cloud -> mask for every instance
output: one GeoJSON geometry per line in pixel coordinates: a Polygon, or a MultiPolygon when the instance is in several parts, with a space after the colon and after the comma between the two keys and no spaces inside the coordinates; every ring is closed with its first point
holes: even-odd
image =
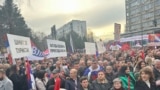
{"type": "MultiPolygon", "coordinates": [[[[60,9],[61,10],[63,10],[64,7],[63,6],[59,6],[58,4],[62,5],[61,4],[62,1],[63,3],[63,0],[42,0],[40,3],[39,0],[30,0],[31,2],[32,7],[28,7],[27,4],[28,2],[24,0],[22,0],[23,2],[20,7],[21,8],[21,12],[25,19],[29,27],[35,31],[39,31],[44,32],[49,35],[51,26],[55,24],[56,26],[56,28],[60,28],[62,26],[66,23],[74,19],[82,20],[86,20],[87,22],[87,27],[88,27],[94,30],[104,31],[103,29],[107,30],[111,30],[109,32],[113,31],[113,27],[111,27],[115,22],[119,23],[120,22],[125,21],[125,0],[77,0],[78,3],[77,3],[79,10],[76,11],[78,12],[72,13],[61,13],[60,9]],[[53,7],[57,5],[56,9],[55,7],[53,7]]],[[[14,0],[17,1],[22,1],[20,0],[14,0]]],[[[68,0],[71,1],[73,0],[68,0]]],[[[112,34],[114,33],[109,33],[112,34]]]]}

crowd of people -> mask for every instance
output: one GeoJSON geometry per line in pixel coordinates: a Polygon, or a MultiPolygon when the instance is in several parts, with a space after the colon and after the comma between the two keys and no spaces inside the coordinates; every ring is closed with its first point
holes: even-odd
{"type": "Polygon", "coordinates": [[[30,85],[29,87],[27,80],[27,75],[26,62],[23,58],[21,59],[17,59],[16,61],[16,65],[9,65],[5,59],[0,65],[0,90],[160,90],[160,49],[142,48],[144,49],[132,49],[124,51],[120,50],[116,51],[107,51],[104,53],[97,56],[93,55],[87,55],[84,53],[74,53],[70,54],[66,57],[47,59],[45,59],[41,61],[29,61],[31,67],[31,71],[33,75],[33,76],[30,77],[34,79],[35,80],[31,82],[32,84],[32,89],[29,89],[30,85]],[[33,85],[35,86],[33,89],[33,85]]]}

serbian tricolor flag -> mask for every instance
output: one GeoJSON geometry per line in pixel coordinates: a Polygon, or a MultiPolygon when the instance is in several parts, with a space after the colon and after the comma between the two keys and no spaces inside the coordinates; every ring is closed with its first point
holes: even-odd
{"type": "Polygon", "coordinates": [[[60,90],[61,80],[58,76],[55,81],[55,83],[54,90],[60,90]]]}
{"type": "Polygon", "coordinates": [[[30,65],[27,59],[26,64],[26,68],[27,80],[28,88],[29,90],[32,89],[32,85],[31,76],[31,70],[30,65]]]}
{"type": "Polygon", "coordinates": [[[10,47],[8,40],[7,35],[4,35],[3,38],[5,46],[7,49],[7,55],[9,63],[9,64],[13,65],[11,64],[16,64],[15,60],[13,59],[11,54],[10,47]]]}

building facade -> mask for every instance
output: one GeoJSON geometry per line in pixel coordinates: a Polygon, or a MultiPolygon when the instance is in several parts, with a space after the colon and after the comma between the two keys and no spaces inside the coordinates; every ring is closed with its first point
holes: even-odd
{"type": "Polygon", "coordinates": [[[76,32],[80,37],[84,37],[85,35],[85,38],[87,34],[86,21],[74,20],[72,20],[72,21],[64,25],[58,29],[56,30],[57,34],[57,39],[64,37],[70,33],[72,31],[76,32]]]}
{"type": "Polygon", "coordinates": [[[160,29],[160,0],[125,0],[126,12],[126,26],[125,33],[120,35],[122,36],[120,37],[127,37],[141,35],[157,33],[159,33],[160,29]]]}

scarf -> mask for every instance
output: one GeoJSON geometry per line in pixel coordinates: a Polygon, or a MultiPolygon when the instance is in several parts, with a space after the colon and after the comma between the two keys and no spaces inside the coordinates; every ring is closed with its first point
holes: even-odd
{"type": "Polygon", "coordinates": [[[54,90],[60,90],[61,80],[58,76],[55,80],[55,83],[54,90]]]}

